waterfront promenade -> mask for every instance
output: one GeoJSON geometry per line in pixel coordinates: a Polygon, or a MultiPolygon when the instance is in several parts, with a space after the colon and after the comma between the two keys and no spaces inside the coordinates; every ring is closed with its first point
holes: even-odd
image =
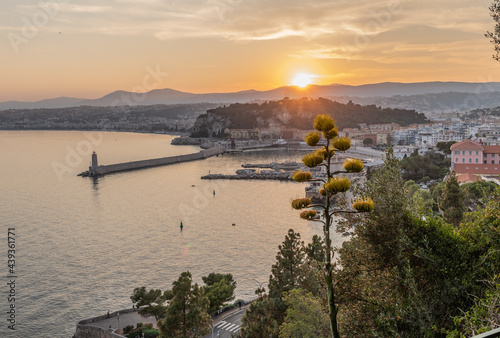
{"type": "Polygon", "coordinates": [[[136,327],[137,323],[144,323],[142,324],[151,323],[156,329],[156,321],[154,316],[144,317],[139,314],[138,311],[128,312],[120,313],[119,317],[116,312],[108,318],[107,316],[99,321],[94,322],[89,325],[106,329],[112,328],[113,329],[117,329],[119,334],[124,327],[131,325],[136,327]]]}
{"type": "MultiPolygon", "coordinates": [[[[152,323],[154,328],[157,328],[154,316],[146,317],[141,316],[136,309],[126,309],[101,316],[81,321],[77,325],[76,332],[73,338],[93,338],[97,337],[106,338],[117,338],[124,337],[122,330],[128,325],[137,326],[137,323],[152,323]]],[[[238,307],[222,313],[213,318],[213,325],[210,331],[217,332],[219,338],[229,338],[233,334],[238,332],[241,324],[241,320],[246,310],[250,306],[249,302],[240,308],[238,307]]],[[[212,336],[212,332],[207,337],[212,336]]]]}
{"type": "Polygon", "coordinates": [[[135,328],[138,322],[147,323],[152,323],[155,327],[156,321],[154,317],[142,317],[137,311],[137,309],[127,309],[114,312],[109,314],[105,314],[78,322],[76,326],[76,331],[73,338],[118,338],[123,337],[122,332],[123,328],[128,325],[133,325],[135,328]]]}

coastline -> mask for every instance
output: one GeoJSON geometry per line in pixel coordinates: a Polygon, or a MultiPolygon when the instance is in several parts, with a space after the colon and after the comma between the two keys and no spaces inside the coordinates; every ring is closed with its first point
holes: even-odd
{"type": "Polygon", "coordinates": [[[185,135],[188,136],[186,132],[173,131],[163,132],[140,131],[138,130],[118,130],[86,129],[45,129],[47,128],[31,129],[22,128],[14,129],[10,128],[8,129],[4,129],[0,128],[0,132],[5,131],[64,131],[87,132],[109,132],[132,133],[143,134],[160,135],[181,136],[185,135]]]}

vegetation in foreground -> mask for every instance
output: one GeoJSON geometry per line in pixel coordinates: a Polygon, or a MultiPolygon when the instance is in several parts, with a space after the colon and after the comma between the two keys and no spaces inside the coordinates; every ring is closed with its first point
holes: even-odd
{"type": "MultiPolygon", "coordinates": [[[[369,180],[355,191],[362,196],[371,196],[374,202],[373,212],[361,214],[349,214],[336,226],[339,233],[349,231],[352,235],[335,252],[332,272],[339,337],[377,336],[382,337],[468,337],[500,327],[500,188],[483,183],[483,189],[479,184],[464,185],[457,190],[458,183],[451,178],[442,183],[442,189],[433,189],[438,201],[434,204],[423,198],[416,184],[403,181],[400,163],[389,150],[383,167],[375,171],[369,180]],[[444,203],[449,194],[466,193],[474,197],[474,208],[465,207],[460,218],[446,216],[446,207],[456,208],[451,202],[444,203]],[[441,208],[442,216],[432,209],[437,205],[441,208]]],[[[242,321],[241,337],[331,337],[327,284],[324,278],[326,243],[317,235],[306,245],[298,232],[290,229],[276,256],[267,287],[256,289],[257,299],[250,305],[242,321]]],[[[233,293],[236,284],[230,274],[211,274],[203,278],[205,285],[201,287],[193,283],[190,272],[184,272],[167,292],[136,287],[131,298],[135,305],[143,307],[140,313],[154,315],[159,319],[159,337],[198,337],[209,332],[211,320],[209,314],[234,298],[233,293]]],[[[147,327],[133,329],[153,335],[147,327]]],[[[467,194],[462,202],[467,205],[467,194]]]]}
{"type": "MultiPolygon", "coordinates": [[[[405,181],[401,162],[388,150],[383,167],[376,170],[366,182],[355,189],[356,197],[350,210],[331,203],[331,196],[350,190],[351,182],[345,177],[336,177],[330,168],[330,160],[335,152],[348,149],[350,145],[348,138],[338,138],[332,117],[319,115],[313,126],[319,131],[306,135],[306,144],[315,147],[322,136],[327,143],[302,159],[308,167],[326,166],[327,177],[320,192],[325,198],[325,205],[313,205],[308,197],[292,200],[292,208],[303,209],[301,217],[307,220],[316,220],[317,211],[310,208],[322,208],[325,240],[315,235],[307,246],[299,234],[290,229],[278,251],[268,283],[268,292],[263,286],[256,289],[257,299],[251,304],[243,318],[240,334],[244,337],[358,337],[363,336],[398,337],[466,337],[493,329],[500,324],[500,274],[500,188],[484,183],[459,186],[454,172],[431,192],[424,191],[413,181],[405,181]],[[329,239],[333,230],[352,235],[338,248],[333,248],[329,239]],[[335,226],[333,214],[346,213],[335,226]]],[[[148,290],[144,287],[135,289],[131,298],[135,305],[143,307],[139,313],[156,316],[160,337],[198,337],[210,333],[211,316],[226,303],[234,299],[235,282],[230,274],[225,275],[213,273],[203,278],[205,285],[201,287],[193,283],[190,272],[183,272],[170,291],[148,290]]],[[[359,172],[363,168],[360,160],[350,159],[343,164],[346,172],[359,172]]],[[[293,175],[298,182],[312,181],[311,173],[300,171],[293,175]]],[[[133,335],[141,328],[130,328],[133,335]]]]}
{"type": "MultiPolygon", "coordinates": [[[[211,316],[221,309],[224,304],[234,299],[234,291],[237,285],[231,274],[211,273],[207,276],[201,277],[206,285],[200,287],[197,283],[193,283],[191,273],[187,271],[182,273],[177,280],[173,282],[172,289],[163,292],[159,289],[152,289],[148,290],[143,286],[134,289],[130,298],[136,307],[141,307],[138,313],[144,316],[154,316],[157,322],[159,338],[174,337],[200,337],[209,333],[212,322],[211,316]]],[[[144,326],[130,329],[129,338],[136,337],[139,331],[142,335],[144,326]]]]}
{"type": "MultiPolygon", "coordinates": [[[[339,232],[350,231],[353,235],[336,250],[338,260],[334,272],[339,330],[341,337],[469,337],[500,326],[500,188],[496,187],[486,199],[482,199],[475,211],[465,212],[458,224],[449,223],[418,199],[408,199],[408,191],[401,174],[400,162],[388,152],[384,167],[375,172],[359,193],[373,197],[375,207],[371,213],[348,215],[338,227],[339,232]]],[[[290,230],[277,257],[277,265],[293,268],[296,273],[293,282],[277,275],[290,276],[290,270],[273,268],[267,295],[260,288],[258,300],[252,304],[244,318],[241,332],[244,337],[266,337],[270,335],[284,337],[329,337],[326,288],[319,271],[324,255],[316,254],[325,248],[317,237],[307,246],[291,234],[290,230]],[[291,247],[290,241],[295,241],[299,249],[283,263],[283,247],[291,247]],[[283,281],[278,284],[272,280],[283,281]],[[297,264],[288,264],[291,260],[297,264]]]]}

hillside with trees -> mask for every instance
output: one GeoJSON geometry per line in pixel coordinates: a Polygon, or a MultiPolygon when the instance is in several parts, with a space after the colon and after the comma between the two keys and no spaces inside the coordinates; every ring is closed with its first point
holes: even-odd
{"type": "Polygon", "coordinates": [[[340,130],[344,128],[358,128],[360,123],[371,124],[397,123],[403,126],[430,122],[424,115],[413,110],[383,108],[372,105],[364,106],[350,102],[345,104],[323,98],[312,99],[304,97],[300,99],[291,99],[287,98],[277,101],[267,101],[263,103],[250,103],[242,104],[238,103],[213,109],[209,109],[206,114],[200,115],[195,124],[193,132],[194,136],[210,135],[214,129],[214,125],[224,128],[239,129],[266,128],[272,125],[276,125],[288,128],[309,129],[316,115],[325,114],[334,117],[336,125],[340,130]]]}

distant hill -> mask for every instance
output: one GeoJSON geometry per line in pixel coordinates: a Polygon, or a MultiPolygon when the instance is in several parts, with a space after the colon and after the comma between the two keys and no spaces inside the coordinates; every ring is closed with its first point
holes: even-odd
{"type": "Polygon", "coordinates": [[[404,105],[409,102],[406,98],[410,95],[409,101],[415,101],[411,96],[420,96],[417,100],[424,100],[433,94],[440,95],[444,93],[461,93],[458,98],[444,104],[444,109],[457,109],[461,107],[471,109],[483,107],[483,103],[490,105],[500,105],[500,82],[481,83],[447,82],[398,83],[390,82],[386,83],[370,84],[355,86],[336,84],[322,86],[316,85],[311,85],[305,88],[301,88],[294,86],[285,86],[266,91],[249,90],[229,93],[212,93],[198,94],[179,91],[172,89],[156,89],[146,93],[136,93],[119,90],[108,94],[98,99],[87,99],[63,97],[33,102],[22,102],[16,101],[0,102],[0,110],[14,109],[59,108],[79,106],[123,106],[169,104],[204,103],[243,103],[257,101],[278,100],[285,97],[292,98],[308,97],[312,98],[325,97],[340,101],[379,104],[375,102],[387,102],[387,106],[391,107],[395,104],[404,105]],[[464,99],[468,97],[481,98],[478,100],[471,100],[464,105],[464,99]],[[487,103],[481,99],[485,96],[492,97],[487,103]]]}
{"type": "Polygon", "coordinates": [[[364,106],[350,102],[345,104],[322,98],[314,99],[302,98],[300,99],[285,99],[277,101],[268,101],[260,104],[256,103],[250,103],[242,104],[238,103],[227,106],[210,109],[198,117],[193,128],[193,137],[204,137],[211,136],[215,130],[222,131],[226,128],[237,129],[267,128],[274,126],[302,129],[311,129],[314,118],[317,114],[327,114],[333,117],[339,130],[349,127],[359,127],[360,123],[374,124],[399,123],[402,127],[415,123],[428,123],[429,121],[424,114],[411,110],[384,108],[371,105],[364,106]]]}
{"type": "Polygon", "coordinates": [[[48,99],[40,101],[32,102],[12,101],[0,102],[0,110],[17,109],[32,109],[55,108],[62,108],[78,106],[86,99],[77,98],[59,97],[61,98],[48,99]]]}
{"type": "Polygon", "coordinates": [[[361,104],[374,104],[378,106],[405,109],[413,109],[426,114],[429,116],[435,113],[452,112],[462,113],[481,108],[490,108],[500,106],[500,91],[494,91],[477,94],[466,92],[455,92],[433,93],[403,96],[397,95],[390,97],[371,97],[367,98],[357,97],[338,97],[334,99],[340,102],[344,102],[352,101],[361,104]]]}

